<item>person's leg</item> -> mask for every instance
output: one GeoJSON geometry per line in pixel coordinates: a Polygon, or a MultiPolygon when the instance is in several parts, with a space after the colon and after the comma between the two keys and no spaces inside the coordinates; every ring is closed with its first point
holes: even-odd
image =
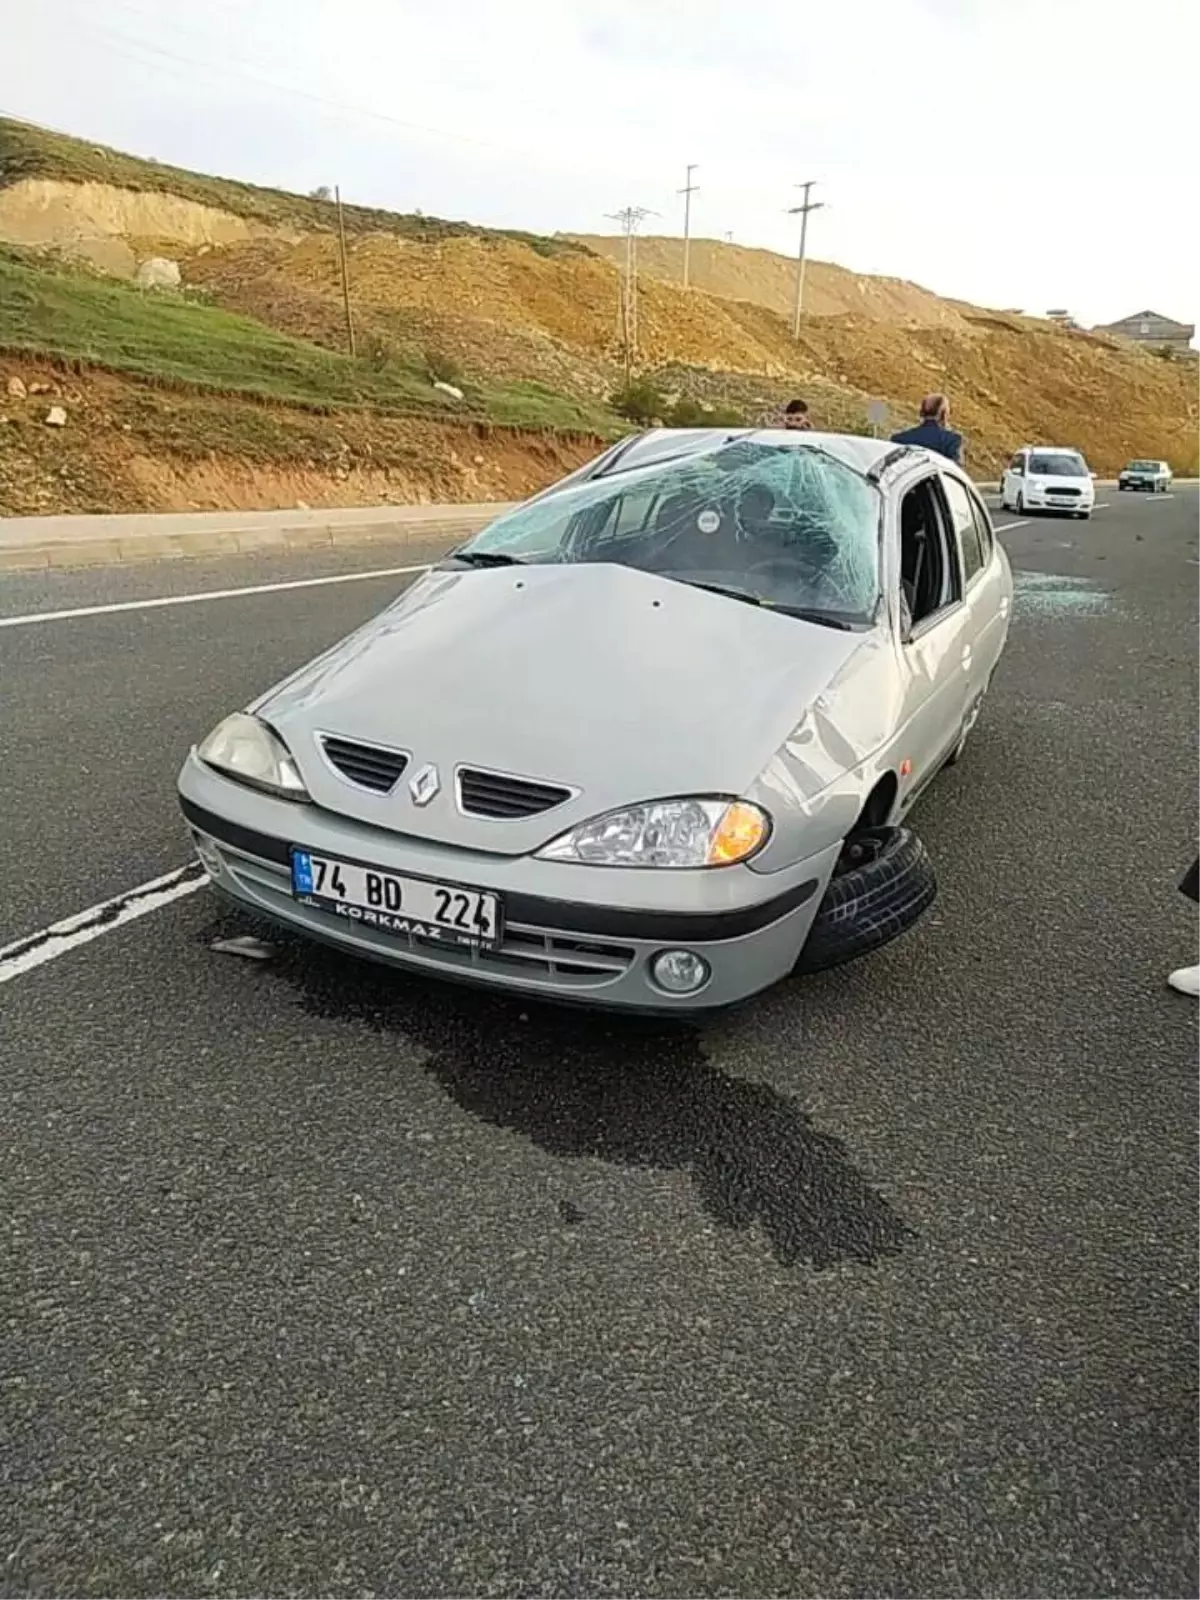
{"type": "MultiPolygon", "coordinates": [[[[1192,996],[1200,996],[1200,965],[1178,969],[1170,974],[1168,980],[1171,987],[1182,993],[1192,996]]],[[[1194,902],[1200,902],[1200,857],[1198,857],[1181,880],[1179,887],[1181,892],[1194,902]]]]}

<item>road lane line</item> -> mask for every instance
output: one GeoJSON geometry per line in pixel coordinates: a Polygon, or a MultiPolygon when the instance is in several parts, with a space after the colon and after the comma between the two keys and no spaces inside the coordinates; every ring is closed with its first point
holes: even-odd
{"type": "Polygon", "coordinates": [[[198,862],[193,862],[116,897],[0,948],[0,985],[97,938],[101,935],[194,892],[207,884],[209,878],[198,862]]]}
{"type": "Polygon", "coordinates": [[[146,609],[155,609],[329,585],[421,574],[430,570],[429,564],[423,564],[342,574],[216,590],[44,612],[38,612],[10,617],[0,617],[0,629],[41,623],[61,621],[146,609]]]}
{"type": "Polygon", "coordinates": [[[994,525],[994,531],[998,533],[1010,530],[1010,529],[1028,525],[1030,519],[1023,519],[1000,525],[994,525]]]}

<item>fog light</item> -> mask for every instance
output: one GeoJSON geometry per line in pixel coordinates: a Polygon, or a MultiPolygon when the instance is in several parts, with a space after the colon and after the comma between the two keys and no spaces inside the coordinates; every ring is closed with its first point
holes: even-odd
{"type": "Polygon", "coordinates": [[[221,875],[223,865],[221,856],[214,842],[202,834],[194,833],[193,838],[198,859],[210,877],[215,878],[221,875]]]}
{"type": "Polygon", "coordinates": [[[702,987],[710,977],[709,964],[699,956],[687,950],[675,949],[661,952],[654,957],[651,964],[651,971],[654,982],[664,991],[671,994],[690,994],[702,987]]]}

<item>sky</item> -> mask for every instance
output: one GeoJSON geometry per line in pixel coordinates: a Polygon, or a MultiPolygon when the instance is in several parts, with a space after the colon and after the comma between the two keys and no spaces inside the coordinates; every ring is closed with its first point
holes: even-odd
{"type": "Polygon", "coordinates": [[[648,208],[644,232],[681,233],[685,166],[695,162],[692,233],[794,253],[798,241],[797,184],[815,179],[808,252],[858,270],[911,279],[948,296],[1036,313],[1063,306],[1087,326],[1149,308],[1188,323],[1200,320],[1194,132],[1189,115],[1200,36],[1196,0],[616,0],[218,0],[189,7],[158,0],[0,0],[5,70],[0,76],[0,111],[173,164],[299,191],[337,183],[347,201],[545,232],[615,232],[610,216],[628,204],[648,208]]]}

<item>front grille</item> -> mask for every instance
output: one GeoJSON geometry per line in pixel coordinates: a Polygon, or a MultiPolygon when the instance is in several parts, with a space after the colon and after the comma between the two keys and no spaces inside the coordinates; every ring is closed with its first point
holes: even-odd
{"type": "Polygon", "coordinates": [[[567,787],[462,766],[457,773],[459,807],[465,814],[493,819],[517,819],[540,814],[561,804],[571,797],[573,791],[567,787]]]}
{"type": "Polygon", "coordinates": [[[1062,497],[1079,497],[1081,490],[1077,488],[1051,486],[1045,491],[1049,494],[1062,497]]]}
{"type": "Polygon", "coordinates": [[[377,794],[388,794],[405,770],[409,759],[407,753],[330,735],[319,735],[321,746],[327,760],[341,776],[354,785],[377,794]]]}
{"type": "MultiPolygon", "coordinates": [[[[360,923],[353,924],[354,939],[384,955],[406,953],[432,971],[490,973],[565,991],[599,989],[628,973],[636,958],[636,950],[628,945],[510,922],[505,924],[501,945],[493,950],[446,945],[414,936],[394,936],[360,923]]],[[[220,847],[225,866],[242,891],[265,911],[318,933],[336,919],[297,902],[292,895],[288,869],[220,847]]]]}

